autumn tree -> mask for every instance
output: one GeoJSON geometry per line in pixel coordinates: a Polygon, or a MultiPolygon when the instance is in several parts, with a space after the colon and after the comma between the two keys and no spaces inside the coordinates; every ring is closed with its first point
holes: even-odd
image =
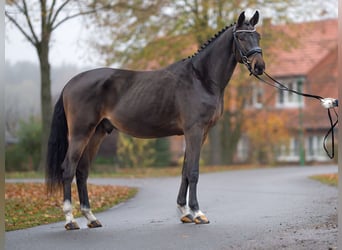
{"type": "Polygon", "coordinates": [[[50,1],[42,0],[38,1],[16,0],[7,0],[5,14],[8,21],[14,25],[17,29],[36,50],[39,61],[41,96],[40,94],[41,104],[42,134],[41,143],[41,169],[46,159],[47,142],[49,134],[51,119],[52,108],[51,91],[51,72],[49,56],[51,41],[51,37],[54,31],[61,25],[69,20],[79,16],[94,13],[95,10],[90,9],[83,5],[83,1],[58,1],[54,0],[50,1]],[[69,11],[64,11],[67,7],[69,11]]]}
{"type": "Polygon", "coordinates": [[[268,112],[265,110],[260,110],[257,114],[250,117],[243,126],[247,134],[252,146],[251,151],[252,162],[260,164],[264,164],[266,163],[271,164],[276,162],[276,156],[280,149],[281,151],[280,145],[285,145],[288,143],[289,135],[289,131],[286,126],[288,121],[288,117],[284,113],[278,114],[280,113],[268,112]]]}
{"type": "Polygon", "coordinates": [[[46,162],[47,143],[50,129],[52,108],[51,91],[51,71],[49,55],[51,47],[51,38],[55,30],[63,24],[67,23],[69,20],[77,18],[81,16],[89,18],[100,12],[104,15],[108,10],[112,14],[119,5],[127,2],[123,1],[110,2],[99,7],[95,5],[97,1],[91,0],[79,0],[75,1],[67,0],[62,1],[52,0],[41,0],[37,1],[31,0],[6,0],[6,9],[5,14],[8,20],[25,38],[34,48],[37,53],[40,71],[41,105],[42,134],[41,139],[41,157],[40,170],[46,162]]]}

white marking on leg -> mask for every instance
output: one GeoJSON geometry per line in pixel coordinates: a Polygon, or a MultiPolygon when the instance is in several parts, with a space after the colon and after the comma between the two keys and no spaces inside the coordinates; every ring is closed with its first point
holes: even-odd
{"type": "Polygon", "coordinates": [[[93,221],[96,221],[97,219],[92,212],[91,209],[87,208],[81,206],[81,211],[83,215],[87,218],[88,222],[89,223],[93,221]]]}
{"type": "Polygon", "coordinates": [[[177,205],[178,208],[181,213],[181,217],[187,216],[187,215],[191,214],[191,212],[188,206],[184,205],[186,206],[183,206],[177,205]]]}
{"type": "Polygon", "coordinates": [[[69,200],[65,200],[63,206],[63,211],[65,215],[66,220],[66,224],[70,223],[71,222],[75,222],[75,220],[72,213],[72,205],[70,201],[69,200]]]}
{"type": "Polygon", "coordinates": [[[203,216],[204,214],[202,211],[198,210],[199,211],[195,211],[194,214],[194,218],[196,218],[200,216],[203,216]]]}

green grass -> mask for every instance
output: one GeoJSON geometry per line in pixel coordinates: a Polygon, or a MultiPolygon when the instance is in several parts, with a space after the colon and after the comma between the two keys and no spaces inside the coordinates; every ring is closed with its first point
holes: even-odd
{"type": "Polygon", "coordinates": [[[8,179],[39,179],[44,178],[44,174],[42,172],[28,171],[23,171],[19,172],[6,172],[5,174],[5,178],[8,179]]]}

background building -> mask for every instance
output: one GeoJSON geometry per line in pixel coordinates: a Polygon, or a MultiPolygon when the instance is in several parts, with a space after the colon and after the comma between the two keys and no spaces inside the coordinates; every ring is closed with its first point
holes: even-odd
{"type": "MultiPolygon", "coordinates": [[[[270,50],[264,51],[264,54],[271,53],[270,60],[267,64],[266,71],[288,87],[297,91],[327,97],[337,98],[338,94],[337,71],[338,60],[337,55],[337,33],[338,21],[335,19],[314,22],[293,24],[271,27],[273,29],[291,39],[292,46],[288,49],[281,49],[275,44],[270,46],[270,50]]],[[[252,93],[248,105],[247,112],[252,113],[263,111],[284,118],[285,125],[289,132],[289,137],[287,142],[277,148],[276,162],[320,162],[331,161],[323,149],[323,139],[330,127],[327,112],[320,104],[317,100],[300,96],[293,93],[275,89],[256,80],[252,83],[253,87],[252,93]]],[[[244,161],[250,159],[250,144],[247,136],[242,136],[238,149],[238,161],[244,161]]]]}

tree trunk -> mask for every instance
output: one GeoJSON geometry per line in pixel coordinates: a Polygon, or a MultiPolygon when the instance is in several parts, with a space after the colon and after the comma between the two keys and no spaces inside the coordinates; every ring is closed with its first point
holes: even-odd
{"type": "Polygon", "coordinates": [[[41,150],[41,160],[39,166],[39,170],[43,170],[45,166],[47,157],[47,146],[50,130],[52,109],[51,92],[50,66],[49,61],[49,40],[42,40],[38,50],[39,61],[40,65],[41,79],[41,111],[42,127],[41,150]]]}
{"type": "MultiPolygon", "coordinates": [[[[234,156],[236,152],[238,142],[241,136],[241,126],[238,125],[234,127],[231,123],[232,123],[231,118],[232,114],[229,113],[231,112],[225,112],[223,117],[222,136],[222,160],[223,164],[232,164],[234,161],[234,156]]],[[[237,123],[240,124],[240,122],[237,123]]]]}
{"type": "Polygon", "coordinates": [[[211,128],[208,134],[209,138],[209,146],[210,144],[209,153],[209,165],[219,165],[222,163],[221,158],[221,130],[221,121],[211,128]]]}

